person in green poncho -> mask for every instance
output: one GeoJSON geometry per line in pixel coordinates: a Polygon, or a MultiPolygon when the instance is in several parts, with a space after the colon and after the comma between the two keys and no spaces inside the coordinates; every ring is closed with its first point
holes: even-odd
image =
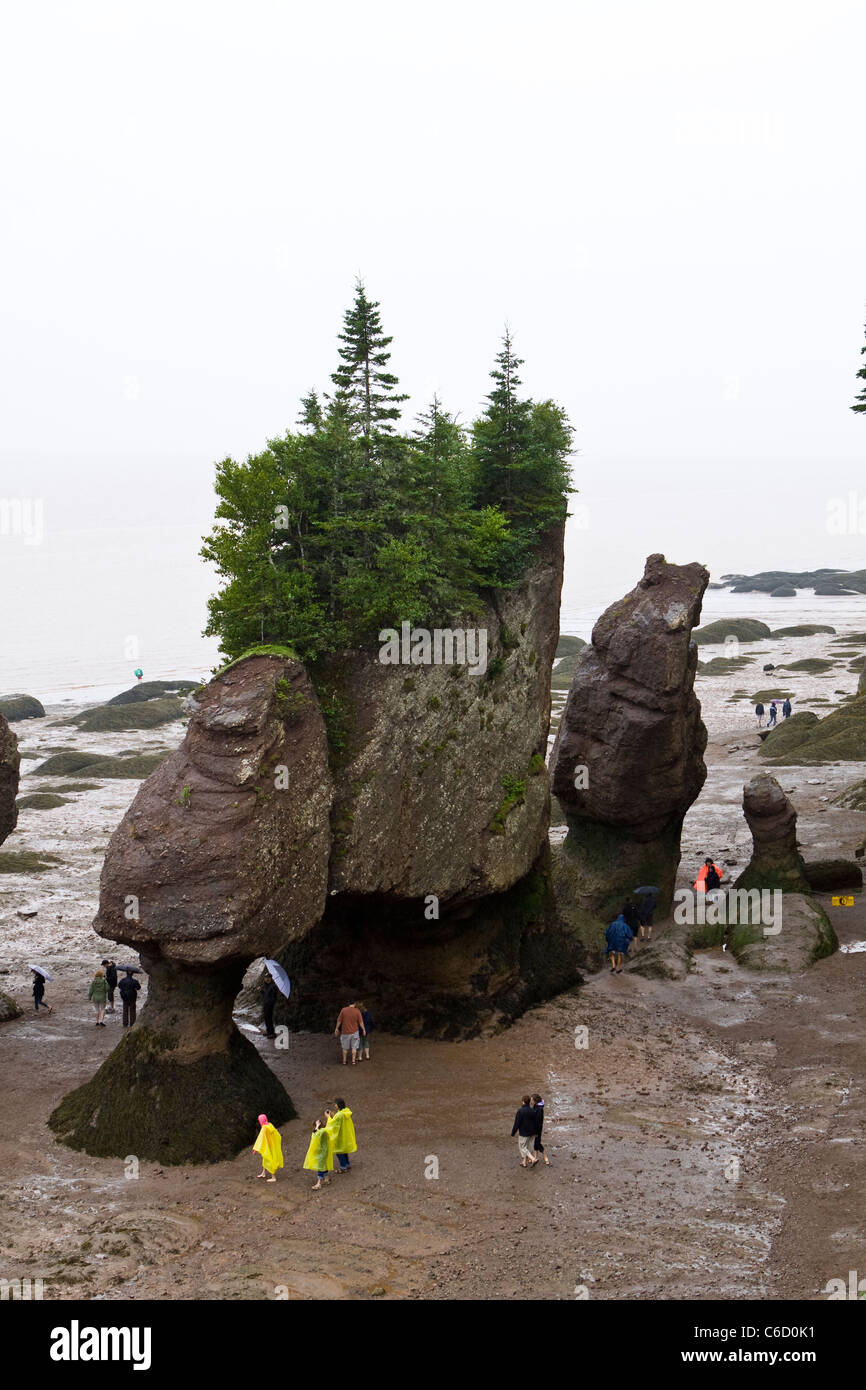
{"type": "Polygon", "coordinates": [[[303,1168],[317,1172],[317,1180],[312,1189],[317,1190],[330,1181],[328,1173],[333,1170],[333,1151],[331,1137],[327,1128],[328,1114],[316,1118],[307,1152],[304,1160],[303,1168]]]}

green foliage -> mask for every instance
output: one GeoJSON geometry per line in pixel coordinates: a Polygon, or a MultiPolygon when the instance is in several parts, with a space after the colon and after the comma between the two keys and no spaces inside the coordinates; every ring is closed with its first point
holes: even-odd
{"type": "Polygon", "coordinates": [[[505,795],[488,826],[490,833],[498,835],[505,835],[507,817],[514,808],[525,801],[526,781],[507,773],[502,779],[502,787],[505,795]]]}
{"type": "Polygon", "coordinates": [[[563,411],[552,403],[520,399],[512,343],[508,333],[493,373],[495,383],[483,418],[467,431],[435,396],[410,435],[397,433],[401,395],[396,377],[387,370],[391,339],[383,334],[378,309],[359,284],[341,334],[334,393],[322,402],[313,390],[302,400],[299,427],[241,463],[227,457],[216,467],[216,524],[200,552],[219,573],[222,588],[210,599],[207,634],[219,636],[222,649],[231,659],[255,646],[288,645],[301,660],[314,662],[330,653],[375,642],[382,628],[399,628],[403,620],[419,627],[481,612],[483,591],[512,585],[521,577],[542,531],[565,517],[572,430],[563,411]]]}

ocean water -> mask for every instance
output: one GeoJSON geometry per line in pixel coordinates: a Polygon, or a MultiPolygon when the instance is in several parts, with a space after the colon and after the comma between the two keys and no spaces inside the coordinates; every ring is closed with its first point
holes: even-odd
{"type": "MultiPolygon", "coordinates": [[[[215,573],[198,557],[202,537],[210,523],[118,525],[47,531],[39,544],[30,544],[20,535],[0,535],[0,692],[28,692],[48,704],[103,700],[134,684],[134,669],[140,665],[146,680],[179,677],[206,679],[219,662],[217,639],[203,637],[207,598],[218,587],[215,573]]],[[[612,547],[569,526],[560,629],[588,639],[598,614],[635,585],[644,569],[645,546],[612,547]]],[[[703,622],[726,616],[757,617],[775,627],[804,622],[827,622],[842,631],[866,627],[866,596],[817,598],[806,590],[787,600],[709,590],[704,599],[703,622]]],[[[760,557],[752,567],[738,563],[737,570],[750,573],[763,567],[760,557]]]]}

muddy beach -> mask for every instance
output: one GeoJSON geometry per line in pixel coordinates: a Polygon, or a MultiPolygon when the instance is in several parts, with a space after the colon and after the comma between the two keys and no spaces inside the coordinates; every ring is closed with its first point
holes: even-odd
{"type": "MultiPolygon", "coordinates": [[[[65,1093],[90,1077],[120,1035],[119,1012],[95,1030],[85,989],[105,946],[91,934],[102,850],[139,784],[116,780],[72,795],[63,807],[25,813],[4,848],[58,856],[43,873],[0,877],[0,982],[24,1012],[0,1029],[3,1104],[0,1116],[0,1225],[5,1277],[42,1278],[46,1298],[303,1299],[641,1299],[822,1298],[828,1280],[866,1266],[863,1187],[865,1046],[860,1023],[866,971],[866,930],[863,899],[843,908],[822,897],[843,948],[797,977],[747,971],[722,950],[699,951],[687,980],[670,982],[604,972],[528,1013],[506,1032],[461,1043],[428,1042],[374,1033],[371,1062],[341,1070],[336,1040],[323,1034],[296,1033],[284,1052],[262,1037],[253,1014],[237,1020],[287,1086],[301,1118],[282,1127],[286,1165],[275,1186],[256,1182],[254,1154],[200,1169],[91,1158],[56,1143],[45,1119],[65,1093]],[[354,1111],[360,1149],[351,1171],[315,1194],[301,1165],[314,1115],[337,1093],[354,1111]],[[522,1171],[509,1129],[521,1094],[536,1087],[546,1097],[545,1143],[551,1166],[522,1171]],[[55,976],[46,995],[55,1011],[35,1019],[28,996],[27,959],[42,960],[55,976]]],[[[761,663],[833,651],[823,637],[755,645],[754,665],[729,678],[700,678],[696,686],[710,735],[707,784],[685,820],[681,884],[710,851],[735,875],[748,861],[751,844],[741,808],[743,782],[761,767],[751,705],[731,693],[761,688],[761,663]]],[[[866,832],[866,814],[832,807],[833,794],[866,774],[863,764],[841,763],[778,772],[797,809],[799,837],[809,858],[851,854],[866,832]]],[[[56,709],[44,720],[20,725],[23,794],[61,784],[31,774],[47,749],[67,742],[56,709]]],[[[155,751],[181,741],[183,725],[147,733],[75,735],[75,746],[96,752],[155,751]]],[[[798,679],[798,708],[836,687],[853,693],[856,674],[798,679]]]]}

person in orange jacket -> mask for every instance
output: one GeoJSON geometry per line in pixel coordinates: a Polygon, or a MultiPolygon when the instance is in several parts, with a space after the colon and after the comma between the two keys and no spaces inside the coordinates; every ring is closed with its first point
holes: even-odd
{"type": "Polygon", "coordinates": [[[695,892],[702,893],[715,890],[720,886],[723,876],[723,870],[708,856],[700,869],[693,887],[695,892]]]}

